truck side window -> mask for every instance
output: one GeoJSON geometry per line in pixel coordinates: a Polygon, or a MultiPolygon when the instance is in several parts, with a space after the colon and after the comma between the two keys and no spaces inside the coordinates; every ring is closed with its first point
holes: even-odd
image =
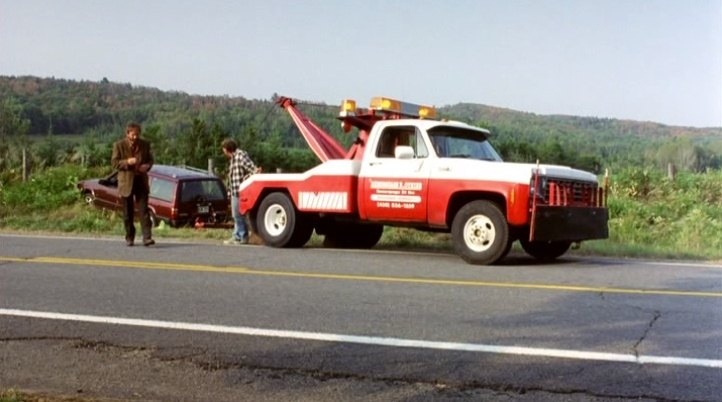
{"type": "Polygon", "coordinates": [[[404,145],[400,143],[401,132],[395,127],[385,129],[380,136],[376,155],[377,157],[386,158],[394,158],[394,150],[397,145],[404,145]]]}
{"type": "Polygon", "coordinates": [[[411,146],[414,150],[415,158],[424,158],[428,156],[428,150],[419,132],[418,128],[411,126],[400,126],[396,127],[389,127],[383,131],[380,137],[376,154],[377,157],[381,157],[394,158],[396,146],[402,145],[407,146],[411,146]]]}

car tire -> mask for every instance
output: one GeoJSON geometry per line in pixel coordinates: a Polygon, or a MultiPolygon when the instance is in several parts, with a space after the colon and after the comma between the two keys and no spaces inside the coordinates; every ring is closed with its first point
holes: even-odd
{"type": "Polygon", "coordinates": [[[162,220],[158,218],[156,214],[152,211],[149,212],[151,226],[154,227],[154,228],[159,226],[162,220]]]}
{"type": "Polygon", "coordinates": [[[90,191],[87,191],[83,193],[83,200],[86,205],[94,205],[96,198],[94,194],[90,191]]]}

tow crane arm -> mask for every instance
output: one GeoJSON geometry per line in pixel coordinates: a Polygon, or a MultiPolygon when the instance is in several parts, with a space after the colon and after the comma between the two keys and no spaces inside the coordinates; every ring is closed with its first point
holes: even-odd
{"type": "Polygon", "coordinates": [[[377,121],[404,118],[435,118],[436,110],[432,107],[403,102],[383,97],[373,98],[369,109],[356,108],[356,102],[348,99],[343,101],[338,119],[342,122],[343,131],[348,133],[354,127],[359,130],[357,138],[347,152],[335,139],[322,129],[296,108],[296,103],[293,99],[286,97],[279,97],[276,103],[290,114],[295,124],[312,150],[322,162],[332,159],[361,159],[368,139],[370,130],[377,121]]]}
{"type": "Polygon", "coordinates": [[[322,162],[332,159],[343,159],[346,153],[342,146],[332,137],[313,122],[296,108],[296,103],[292,99],[285,97],[280,97],[276,102],[289,113],[294,122],[301,132],[304,138],[312,150],[322,162]]]}

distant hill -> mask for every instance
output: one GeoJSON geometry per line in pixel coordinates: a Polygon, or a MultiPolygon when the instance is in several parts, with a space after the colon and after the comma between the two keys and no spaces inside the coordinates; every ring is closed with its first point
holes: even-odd
{"type": "MultiPolygon", "coordinates": [[[[129,121],[137,121],[147,125],[157,125],[171,137],[189,128],[194,118],[217,125],[228,133],[242,133],[252,129],[262,138],[278,137],[282,146],[305,147],[289,117],[270,100],[253,100],[240,97],[191,95],[181,92],[111,82],[105,79],[99,82],[25,76],[0,76],[0,99],[10,100],[21,107],[23,117],[29,120],[29,135],[62,134],[95,134],[105,132],[122,133],[122,126],[129,121]]],[[[471,103],[459,103],[439,108],[439,116],[489,128],[495,136],[494,143],[506,157],[522,160],[535,159],[542,150],[560,162],[575,162],[577,157],[582,156],[596,160],[585,162],[597,164],[610,161],[633,161],[643,156],[652,162],[655,152],[666,143],[677,143],[703,148],[707,158],[718,159],[722,152],[722,127],[702,128],[670,126],[657,123],[603,118],[551,115],[542,115],[471,103]]],[[[345,144],[349,144],[353,139],[341,133],[336,119],[337,105],[301,106],[302,110],[321,126],[325,127],[345,144]]]]}
{"type": "Polygon", "coordinates": [[[658,123],[607,118],[585,117],[562,115],[542,115],[483,105],[468,103],[459,103],[454,105],[443,107],[440,112],[471,122],[487,122],[492,125],[514,130],[523,136],[530,134],[540,135],[549,134],[562,134],[575,133],[610,139],[621,139],[633,137],[638,137],[648,139],[669,139],[679,137],[687,137],[697,139],[722,137],[722,127],[698,128],[693,127],[671,126],[658,123]]]}

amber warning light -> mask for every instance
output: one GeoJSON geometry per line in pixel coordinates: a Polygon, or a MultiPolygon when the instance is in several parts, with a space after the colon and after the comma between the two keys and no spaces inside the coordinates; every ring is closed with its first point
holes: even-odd
{"type": "Polygon", "coordinates": [[[342,100],[340,115],[342,117],[350,116],[354,116],[356,113],[356,104],[355,100],[347,99],[342,100]]]}
{"type": "MultiPolygon", "coordinates": [[[[370,110],[386,113],[390,113],[413,118],[430,118],[432,119],[436,117],[436,109],[431,106],[421,105],[400,101],[385,97],[373,97],[370,103],[370,110]]],[[[342,101],[340,115],[342,117],[357,115],[356,101],[347,99],[342,101]]]]}

